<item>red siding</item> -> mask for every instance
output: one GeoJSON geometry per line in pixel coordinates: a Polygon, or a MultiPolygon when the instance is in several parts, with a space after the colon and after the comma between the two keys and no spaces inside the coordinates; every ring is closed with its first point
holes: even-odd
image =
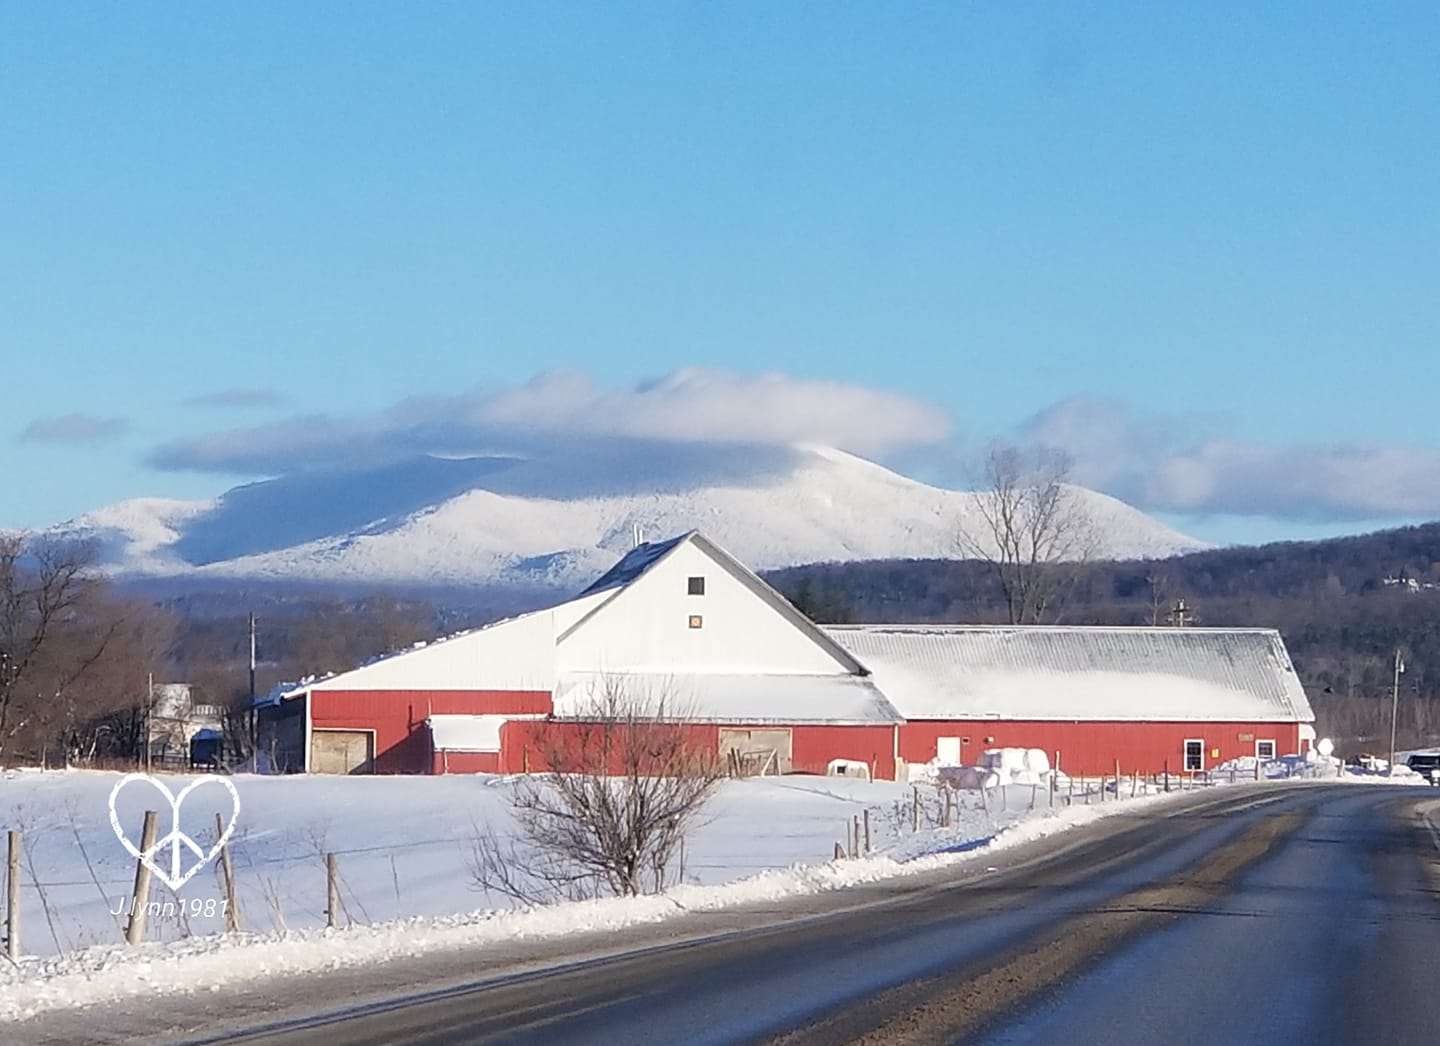
{"type": "MultiPolygon", "coordinates": [[[[1198,738],[1205,742],[1205,767],[1255,753],[1255,739],[1274,739],[1280,755],[1299,751],[1298,723],[1074,722],[973,720],[969,721],[917,721],[899,725],[899,755],[909,763],[926,763],[935,757],[937,737],[969,737],[962,750],[964,760],[971,763],[984,748],[1031,747],[1044,749],[1052,759],[1058,749],[1063,771],[1093,776],[1113,772],[1117,758],[1124,772],[1155,773],[1167,764],[1174,774],[1183,771],[1183,741],[1198,738]]],[[[363,729],[376,731],[376,773],[440,773],[446,765],[440,754],[432,752],[425,720],[430,714],[545,714],[551,710],[551,694],[541,691],[315,691],[311,693],[313,727],[363,729]]],[[[864,761],[877,779],[894,779],[894,728],[887,726],[837,726],[792,726],[792,763],[796,772],[823,773],[832,758],[864,761]]],[[[450,773],[521,772],[531,768],[537,749],[533,733],[542,721],[516,720],[501,728],[501,753],[448,753],[450,773]]],[[[697,724],[687,728],[695,744],[712,752],[718,747],[719,725],[697,724]]],[[[768,729],[774,724],[733,724],[738,729],[768,729]]]]}
{"type": "MultiPolygon", "coordinates": [[[[872,774],[877,779],[893,779],[895,768],[893,753],[894,734],[891,726],[801,726],[792,726],[792,770],[799,772],[824,774],[831,759],[842,758],[861,761],[872,767],[872,774]]],[[[538,746],[534,731],[564,729],[564,724],[544,723],[533,721],[513,721],[502,728],[501,772],[518,773],[541,769],[535,763],[538,746]]],[[[685,728],[691,744],[704,751],[715,752],[718,748],[720,726],[715,724],[693,724],[685,728]]],[[[777,729],[776,724],[738,724],[725,724],[725,729],[777,729]]]]}
{"type": "Polygon", "coordinates": [[[912,721],[900,727],[900,756],[910,763],[927,763],[937,755],[937,737],[970,738],[962,747],[962,760],[971,764],[985,748],[1016,747],[1045,749],[1053,762],[1058,749],[1062,771],[1078,775],[1112,774],[1119,759],[1123,773],[1156,773],[1168,766],[1173,774],[1184,770],[1183,745],[1186,739],[1202,739],[1205,744],[1205,767],[1255,753],[1255,740],[1274,739],[1279,755],[1299,752],[1299,724],[1293,723],[1071,722],[979,720],[975,721],[912,721]]]}
{"type": "Polygon", "coordinates": [[[831,759],[841,758],[859,761],[871,767],[872,776],[876,779],[890,780],[894,778],[894,728],[889,726],[796,726],[792,732],[792,760],[794,770],[824,774],[831,759]]]}
{"type": "Polygon", "coordinates": [[[434,772],[430,740],[425,721],[430,714],[545,714],[551,710],[551,694],[545,691],[325,690],[310,692],[312,728],[363,729],[376,731],[375,773],[421,773],[434,772]]]}
{"type": "Polygon", "coordinates": [[[431,772],[435,774],[449,773],[453,774],[496,773],[500,771],[500,754],[493,752],[434,752],[431,772]]]}

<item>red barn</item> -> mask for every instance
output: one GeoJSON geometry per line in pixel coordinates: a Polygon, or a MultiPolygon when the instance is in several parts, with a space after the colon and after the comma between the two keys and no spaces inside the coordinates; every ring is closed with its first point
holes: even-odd
{"type": "Polygon", "coordinates": [[[574,600],[386,657],[352,671],[282,689],[263,711],[262,746],[278,769],[344,773],[523,772],[536,753],[527,722],[541,716],[562,722],[585,720],[597,689],[607,680],[620,680],[633,697],[664,704],[705,745],[768,772],[824,772],[835,759],[863,765],[875,776],[893,777],[900,719],[860,662],[746,567],[696,532],[669,541],[640,545],[574,600]]]}
{"type": "Polygon", "coordinates": [[[1267,629],[862,625],[829,627],[825,630],[870,669],[875,683],[905,719],[899,735],[898,756],[907,763],[973,763],[986,748],[1039,748],[1060,760],[1060,769],[1081,775],[1113,773],[1117,760],[1124,772],[1196,772],[1238,757],[1300,753],[1313,737],[1313,713],[1278,632],[1267,629]]]}
{"type": "Polygon", "coordinates": [[[593,719],[594,697],[617,679],[633,697],[658,703],[700,743],[733,762],[764,772],[825,772],[836,762],[879,778],[904,777],[908,764],[973,762],[986,747],[1044,748],[1071,773],[1140,772],[1201,770],[1238,756],[1298,752],[1313,735],[1313,715],[1277,632],[1245,629],[914,626],[818,627],[746,567],[697,532],[673,540],[638,546],[578,597],[555,606],[425,644],[350,671],[283,689],[262,710],[261,750],[278,770],[343,773],[525,772],[537,755],[535,720],[574,725],[593,719]]]}

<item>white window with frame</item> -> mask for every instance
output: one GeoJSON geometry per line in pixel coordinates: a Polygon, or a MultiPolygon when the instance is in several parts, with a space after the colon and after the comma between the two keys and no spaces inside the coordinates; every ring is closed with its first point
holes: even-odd
{"type": "Polygon", "coordinates": [[[1185,772],[1198,772],[1204,770],[1205,743],[1203,739],[1186,739],[1183,743],[1183,755],[1184,759],[1183,766],[1185,772]]]}
{"type": "Polygon", "coordinates": [[[1255,743],[1255,752],[1257,759],[1261,759],[1272,760],[1276,758],[1276,743],[1274,739],[1257,739],[1255,743]]]}

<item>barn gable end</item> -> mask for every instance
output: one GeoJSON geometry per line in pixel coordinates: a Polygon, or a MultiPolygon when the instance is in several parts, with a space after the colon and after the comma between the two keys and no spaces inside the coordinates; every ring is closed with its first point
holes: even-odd
{"type": "Polygon", "coordinates": [[[700,535],[693,532],[671,541],[637,548],[586,592],[595,593],[618,587],[618,592],[559,636],[556,649],[557,674],[578,671],[622,673],[686,673],[864,675],[863,665],[742,564],[700,535]]]}

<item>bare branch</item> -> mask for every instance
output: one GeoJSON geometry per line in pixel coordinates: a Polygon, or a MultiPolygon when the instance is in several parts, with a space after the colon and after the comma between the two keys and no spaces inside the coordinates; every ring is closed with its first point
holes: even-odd
{"type": "Polygon", "coordinates": [[[1066,455],[1052,449],[995,445],[984,461],[982,487],[975,495],[975,519],[961,519],[954,544],[959,557],[979,560],[992,564],[1006,601],[1011,624],[1038,624],[1054,617],[1078,582],[1084,565],[1097,555],[1100,536],[1070,479],[1071,463],[1066,455]]]}
{"type": "Polygon", "coordinates": [[[614,895],[634,895],[668,886],[684,837],[697,823],[701,810],[723,775],[716,753],[696,742],[684,708],[666,686],[657,694],[642,693],[633,681],[607,675],[589,695],[587,704],[570,719],[539,724],[533,734],[545,774],[523,778],[513,787],[512,803],[521,830],[542,858],[538,878],[549,885],[572,889],[579,883],[591,883],[614,895]]]}

